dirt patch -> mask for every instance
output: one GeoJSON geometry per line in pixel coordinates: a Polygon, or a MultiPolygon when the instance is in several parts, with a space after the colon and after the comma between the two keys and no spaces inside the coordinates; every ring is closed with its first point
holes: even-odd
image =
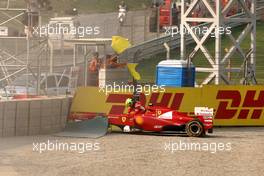
{"type": "Polygon", "coordinates": [[[264,164],[264,127],[258,128],[217,128],[214,134],[204,138],[190,138],[183,135],[171,135],[163,136],[150,134],[140,135],[134,135],[118,133],[113,133],[99,139],[60,138],[52,136],[18,137],[14,138],[1,138],[0,147],[0,175],[72,175],[144,175],[160,176],[161,175],[213,175],[217,176],[230,175],[250,175],[257,176],[264,172],[263,162],[264,164]],[[87,151],[83,153],[79,153],[75,151],[46,151],[40,154],[39,152],[33,151],[32,143],[46,142],[48,141],[68,143],[84,143],[99,144],[99,150],[87,151]],[[174,144],[174,149],[181,143],[190,144],[195,143],[212,145],[221,143],[224,145],[231,144],[231,150],[218,150],[215,152],[203,150],[176,150],[172,151],[168,146],[174,144]]]}

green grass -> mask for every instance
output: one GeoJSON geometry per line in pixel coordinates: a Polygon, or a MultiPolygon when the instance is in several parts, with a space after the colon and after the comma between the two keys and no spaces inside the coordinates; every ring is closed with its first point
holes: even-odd
{"type": "MultiPolygon", "coordinates": [[[[65,10],[70,10],[73,8],[77,8],[79,12],[79,13],[83,14],[92,13],[100,13],[113,12],[117,11],[119,3],[122,1],[120,0],[51,0],[54,11],[60,14],[63,14],[65,10]]],[[[129,10],[135,10],[144,9],[145,7],[150,5],[152,1],[150,0],[142,0],[138,1],[132,0],[123,0],[125,1],[127,5],[129,10]]]]}
{"type": "MultiPolygon", "coordinates": [[[[155,56],[151,58],[143,60],[139,63],[138,70],[142,77],[142,82],[148,82],[155,83],[156,66],[160,61],[166,59],[166,54],[162,53],[155,56]]],[[[257,22],[257,53],[256,57],[257,61],[257,66],[256,64],[257,70],[256,76],[259,84],[264,84],[264,28],[264,22],[257,22]]],[[[204,54],[199,51],[195,57],[194,62],[195,66],[199,66],[200,67],[208,65],[207,60],[206,61],[204,54]]],[[[238,54],[233,54],[231,65],[236,67],[240,67],[242,63],[242,60],[238,54]]],[[[225,53],[224,49],[231,47],[231,42],[228,37],[224,36],[222,40],[222,52],[225,53]]],[[[214,54],[214,40],[210,39],[205,46],[213,56],[214,54]]],[[[249,47],[250,41],[250,34],[241,45],[241,48],[245,51],[249,47]]],[[[180,55],[179,49],[177,49],[172,51],[171,56],[172,59],[179,59],[180,55]]],[[[237,73],[233,73],[235,74],[231,74],[231,79],[233,82],[238,84],[239,82],[238,78],[242,76],[237,73]]],[[[237,37],[244,27],[242,26],[232,30],[232,34],[237,37]]],[[[198,73],[196,78],[199,83],[207,74],[202,73],[198,73]]],[[[191,51],[194,47],[194,44],[187,46],[187,51],[191,51]]]]}
{"type": "MultiPolygon", "coordinates": [[[[71,11],[73,8],[77,8],[80,15],[81,14],[98,13],[117,12],[118,10],[118,5],[120,4],[121,0],[50,0],[53,10],[49,12],[45,11],[42,12],[42,15],[47,16],[51,16],[55,15],[62,16],[67,16],[67,11],[71,11]]],[[[128,10],[136,10],[145,9],[146,7],[150,7],[152,0],[142,0],[138,1],[132,0],[124,0],[128,7],[128,10]]],[[[10,7],[13,8],[26,8],[26,4],[24,0],[17,0],[15,1],[10,1],[10,7]]],[[[0,6],[4,8],[6,5],[5,1],[0,1],[0,6]]],[[[0,20],[2,20],[5,18],[1,18],[2,14],[0,14],[0,20]]],[[[11,15],[13,15],[13,13],[11,12],[7,12],[11,15]]]]}
{"type": "MultiPolygon", "coordinates": [[[[117,12],[119,3],[122,1],[120,0],[50,0],[51,4],[52,4],[53,10],[51,11],[42,11],[42,20],[43,24],[48,22],[50,17],[57,16],[69,16],[69,14],[65,14],[70,11],[74,8],[77,8],[80,15],[81,14],[98,13],[117,12]]],[[[152,0],[142,0],[138,1],[132,0],[124,0],[128,6],[128,10],[138,10],[143,9],[150,6],[152,0]]],[[[14,1],[10,1],[10,8],[26,8],[26,4],[24,0],[18,0],[14,1]]],[[[24,30],[24,26],[14,21],[12,21],[4,25],[6,26],[13,29],[18,31],[22,31],[24,30]]],[[[2,14],[0,14],[0,22],[2,22],[8,19],[9,18],[2,14]]],[[[5,6],[6,8],[6,1],[2,1],[0,0],[0,7],[4,8],[5,6]]],[[[18,14],[18,12],[8,11],[10,12],[6,12],[11,16],[14,16],[18,14]]],[[[19,17],[18,20],[20,20],[24,17],[19,17]]]]}
{"type": "MultiPolygon", "coordinates": [[[[110,12],[117,11],[118,7],[118,6],[122,0],[50,0],[51,3],[53,8],[53,12],[57,13],[62,14],[67,10],[72,10],[70,9],[76,8],[78,9],[80,13],[93,13],[106,12],[110,12]]],[[[146,7],[150,6],[152,0],[124,0],[127,5],[129,10],[136,10],[143,9],[146,7]]],[[[24,0],[18,0],[14,1],[10,1],[10,7],[17,8],[24,8],[26,7],[25,2],[24,0]]],[[[0,5],[1,7],[5,7],[6,5],[6,1],[0,1],[0,5]]]]}

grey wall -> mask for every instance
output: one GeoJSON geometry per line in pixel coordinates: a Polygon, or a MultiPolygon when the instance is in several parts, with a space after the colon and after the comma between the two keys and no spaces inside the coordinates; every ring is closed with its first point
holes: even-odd
{"type": "Polygon", "coordinates": [[[55,133],[61,131],[65,126],[69,110],[70,104],[70,98],[49,98],[45,99],[38,99],[22,100],[0,101],[0,137],[13,136],[24,136],[28,135],[49,134],[55,133]]]}

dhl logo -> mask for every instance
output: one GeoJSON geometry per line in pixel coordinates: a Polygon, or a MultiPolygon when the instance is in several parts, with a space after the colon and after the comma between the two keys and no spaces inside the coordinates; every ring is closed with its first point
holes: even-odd
{"type": "MultiPolygon", "coordinates": [[[[149,103],[152,103],[156,105],[156,106],[160,106],[167,107],[171,108],[175,110],[179,110],[180,106],[182,102],[183,96],[184,98],[184,93],[162,93],[163,94],[161,100],[158,102],[159,97],[161,93],[156,93],[152,93],[150,97],[149,103]],[[171,100],[172,98],[172,102],[173,103],[169,104],[171,100]]],[[[109,94],[109,96],[107,98],[106,103],[117,104],[121,104],[119,105],[112,105],[112,107],[109,113],[112,114],[120,114],[124,113],[125,108],[124,104],[127,98],[131,98],[132,95],[130,94],[109,94]]],[[[140,95],[140,100],[143,105],[146,105],[146,96],[143,94],[140,95]]]]}
{"type": "MultiPolygon", "coordinates": [[[[245,92],[245,96],[242,96],[241,92],[237,90],[218,90],[218,91],[215,97],[216,102],[218,99],[218,105],[215,107],[216,111],[215,115],[215,119],[223,120],[234,119],[234,118],[241,119],[260,119],[264,108],[264,91],[249,90],[245,92]]],[[[185,93],[151,93],[148,103],[152,103],[158,106],[168,107],[175,110],[179,110],[181,105],[184,98],[185,93]]],[[[127,98],[131,98],[132,94],[109,94],[106,100],[106,104],[107,103],[113,104],[109,112],[111,114],[120,114],[124,113],[125,108],[124,104],[127,98]]],[[[141,94],[140,99],[143,105],[147,105],[146,104],[147,97],[143,94],[141,94]]],[[[210,104],[207,106],[210,107],[210,104]]],[[[194,107],[191,108],[194,109],[194,107]]]]}
{"type": "Polygon", "coordinates": [[[233,90],[219,90],[217,95],[215,99],[220,100],[215,117],[215,119],[231,119],[235,117],[239,119],[260,119],[261,116],[263,111],[264,105],[264,91],[248,90],[243,98],[240,92],[241,91],[233,90]],[[256,94],[259,92],[259,95],[256,94]]]}

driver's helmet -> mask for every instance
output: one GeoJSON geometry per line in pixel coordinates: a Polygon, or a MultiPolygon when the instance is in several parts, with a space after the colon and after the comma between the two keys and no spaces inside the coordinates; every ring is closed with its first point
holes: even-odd
{"type": "Polygon", "coordinates": [[[133,104],[133,100],[130,98],[128,98],[125,103],[125,104],[127,107],[131,107],[133,104]]]}

